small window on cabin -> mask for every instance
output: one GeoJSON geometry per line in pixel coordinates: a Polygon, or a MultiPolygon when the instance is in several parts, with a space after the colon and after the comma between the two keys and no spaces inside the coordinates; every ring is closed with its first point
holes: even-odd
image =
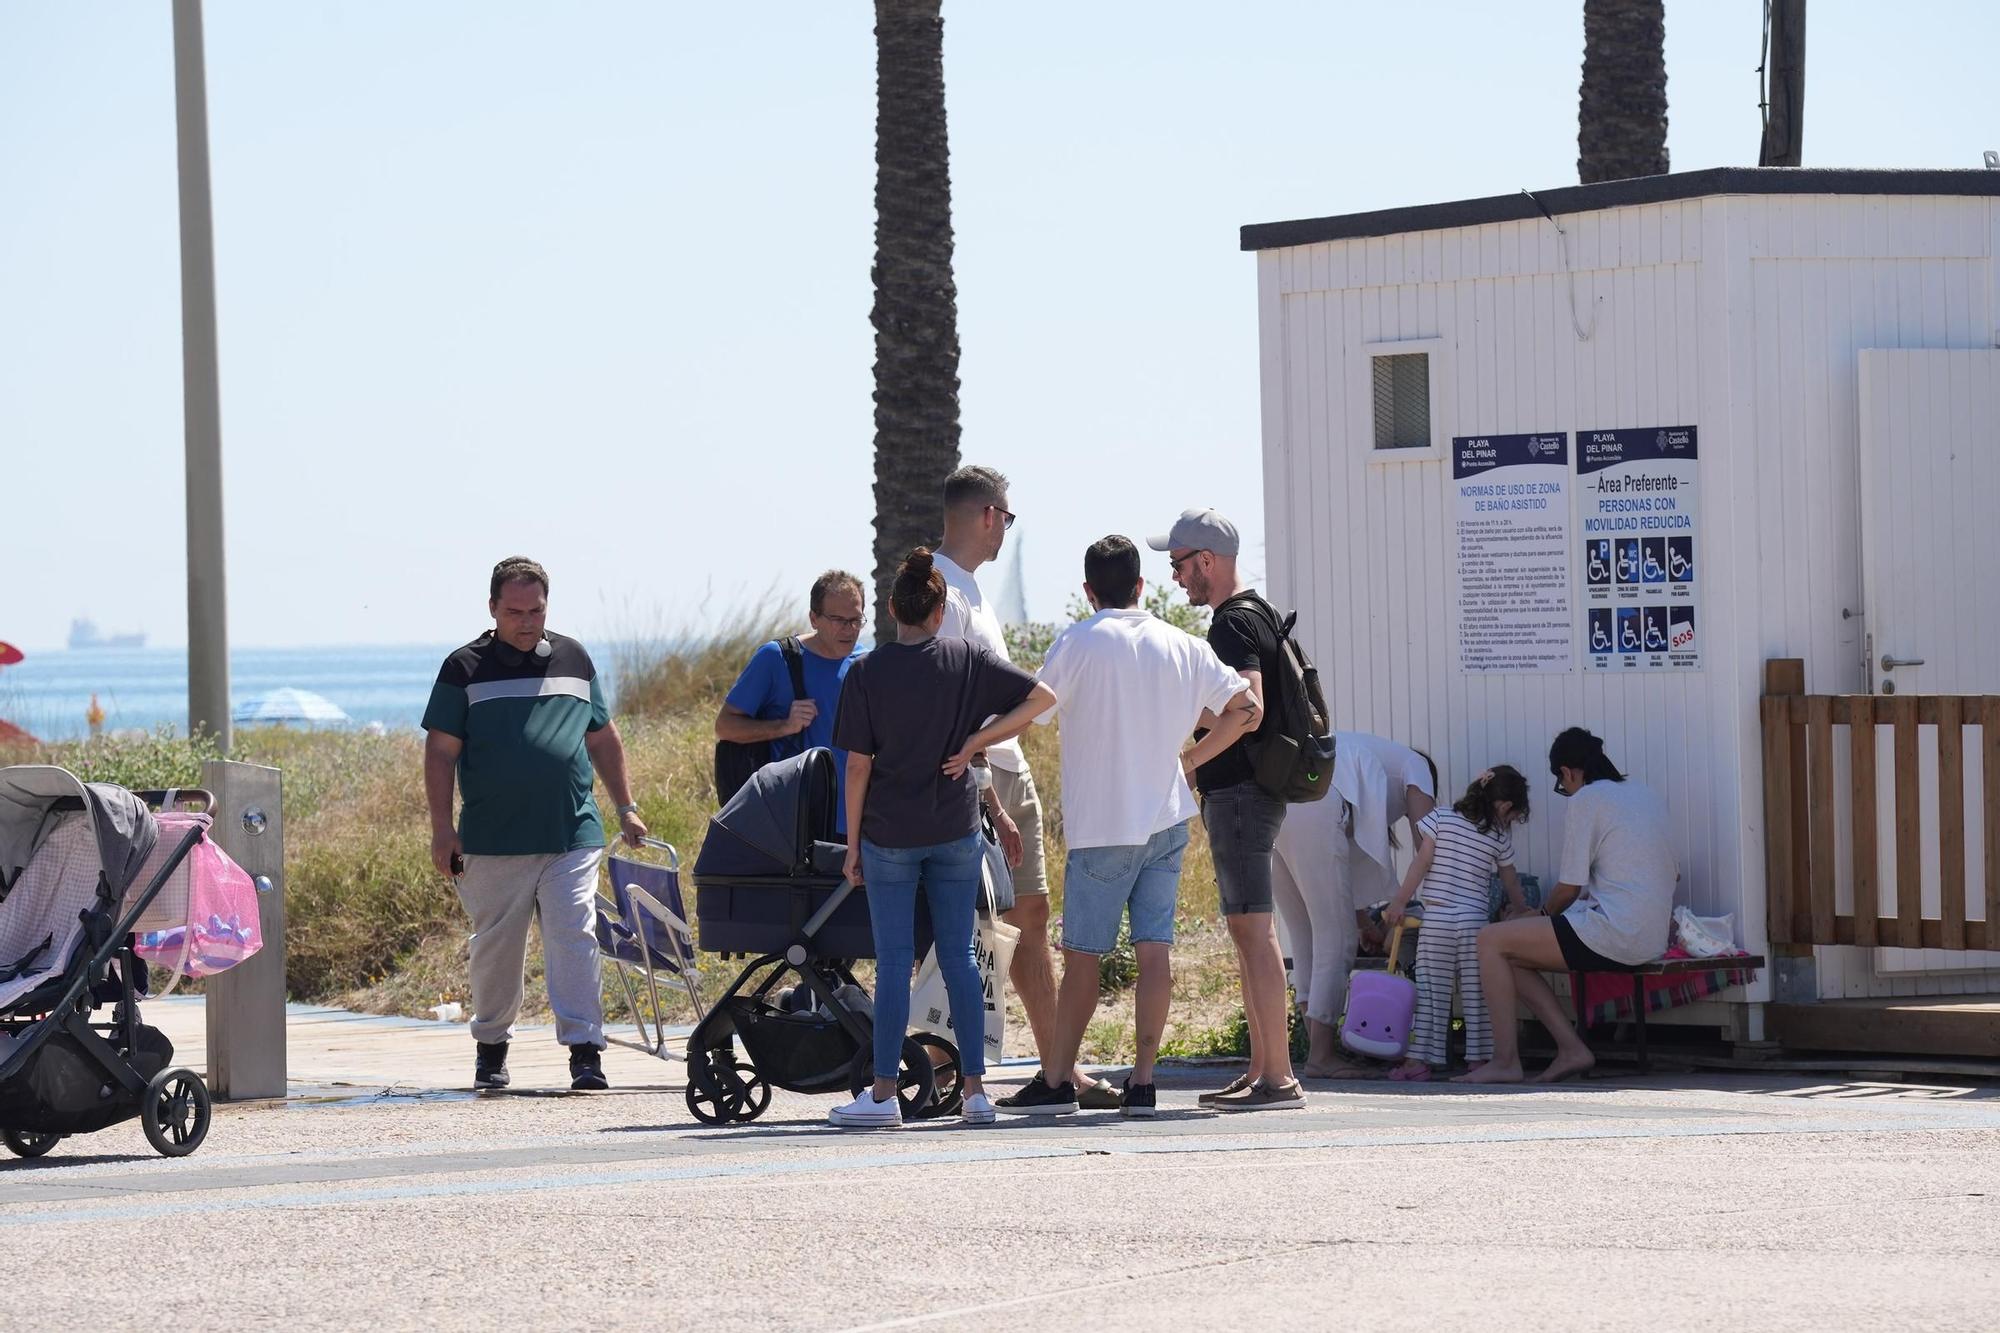
{"type": "Polygon", "coordinates": [[[1429,353],[1406,353],[1372,357],[1374,428],[1374,448],[1378,450],[1429,448],[1432,443],[1430,419],[1429,353]]]}

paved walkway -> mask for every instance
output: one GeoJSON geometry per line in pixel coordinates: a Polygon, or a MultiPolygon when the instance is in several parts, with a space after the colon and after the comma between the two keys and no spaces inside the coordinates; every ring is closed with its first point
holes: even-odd
{"type": "MultiPolygon", "coordinates": [[[[312,1097],[391,1089],[410,1092],[470,1089],[474,1047],[466,1024],[370,1015],[322,1006],[287,1005],[287,1051],[289,1080],[295,1096],[312,1097]]],[[[567,1050],[555,1042],[553,1025],[522,1026],[510,1050],[509,1065],[518,1086],[568,1089],[567,1050]]],[[[172,997],[143,1006],[146,1021],[164,1031],[175,1044],[175,1062],[201,1071],[206,1065],[206,1005],[202,997],[172,997]]],[[[613,1045],[604,1055],[607,1074],[619,1087],[680,1085],[680,1067],[613,1045]]]]}
{"type": "MultiPolygon", "coordinates": [[[[1226,1118],[1199,1110],[1195,1092],[1221,1080],[1206,1071],[1163,1078],[1162,1118],[1146,1124],[1097,1114],[976,1129],[948,1124],[856,1135],[824,1128],[830,1098],[782,1094],[753,1126],[698,1128],[680,1097],[679,1069],[613,1049],[610,1094],[567,1094],[563,1052],[543,1033],[518,1040],[517,1095],[472,1096],[464,1029],[299,1009],[293,1016],[294,1100],[220,1107],[207,1145],[184,1161],[154,1158],[133,1124],[66,1141],[46,1160],[0,1164],[0,1218],[11,1307],[45,1324],[155,1325],[162,1310],[196,1311],[204,1324],[349,1328],[650,1325],[711,1328],[1072,1327],[1676,1328],[1736,1321],[1760,1328],[1985,1327],[2000,1291],[2000,1088],[1673,1075],[1477,1093],[1448,1085],[1322,1084],[1305,1110],[1226,1118]]],[[[198,1061],[199,1005],[167,1001],[148,1009],[198,1061]]]]}

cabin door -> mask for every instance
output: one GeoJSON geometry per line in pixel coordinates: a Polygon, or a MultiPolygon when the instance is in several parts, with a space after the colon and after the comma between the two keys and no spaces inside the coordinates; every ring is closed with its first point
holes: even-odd
{"type": "MultiPolygon", "coordinates": [[[[2000,693],[2000,349],[1860,351],[1859,356],[1861,520],[1865,677],[1877,694],[1967,695],[2000,693]]],[[[1969,920],[1983,916],[1983,799],[1978,728],[1967,728],[1964,735],[1969,920]]],[[[1936,915],[1938,893],[1937,731],[1926,726],[1920,733],[1925,915],[1936,915]]],[[[1885,975],[2000,968],[2000,952],[1876,949],[1877,972],[1885,975]]],[[[1878,733],[1878,848],[1894,848],[1894,766],[1887,727],[1878,733]]],[[[1895,915],[1893,858],[1881,878],[1885,915],[1895,915]]]]}

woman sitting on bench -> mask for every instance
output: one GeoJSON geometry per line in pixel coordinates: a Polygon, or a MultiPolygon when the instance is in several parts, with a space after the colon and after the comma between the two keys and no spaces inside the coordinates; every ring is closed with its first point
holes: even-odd
{"type": "Polygon", "coordinates": [[[1558,793],[1569,798],[1557,884],[1541,913],[1486,926],[1477,939],[1481,984],[1493,1022],[1493,1060],[1456,1081],[1474,1083],[1507,1083],[1523,1081],[1518,1044],[1517,1001],[1526,1005],[1557,1043],[1555,1059],[1532,1081],[1553,1082],[1587,1071],[1596,1061],[1541,973],[1627,971],[1657,959],[1667,945],[1678,866],[1670,840],[1665,802],[1645,785],[1627,780],[1607,758],[1600,738],[1577,726],[1562,732],[1551,745],[1550,762],[1558,793]]]}

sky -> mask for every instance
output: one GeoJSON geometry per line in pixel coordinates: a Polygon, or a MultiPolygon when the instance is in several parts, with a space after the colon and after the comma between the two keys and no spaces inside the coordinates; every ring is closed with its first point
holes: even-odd
{"type": "MultiPolygon", "coordinates": [[[[551,627],[590,637],[688,633],[770,597],[801,608],[812,576],[833,565],[869,575],[872,507],[873,44],[869,4],[782,0],[758,6],[434,0],[421,4],[210,1],[206,8],[231,639],[242,646],[459,642],[479,630],[493,561],[525,552],[551,569],[551,627]]],[[[1237,248],[1240,225],[1573,184],[1581,3],[947,3],[945,48],[961,347],[962,457],[1009,473],[1030,613],[1053,619],[1080,581],[1082,548],[1107,532],[1160,532],[1185,505],[1215,505],[1239,522],[1254,575],[1262,546],[1254,260],[1237,248]]],[[[186,641],[179,295],[171,30],[166,0],[0,0],[0,508],[10,572],[0,583],[0,638],[29,648],[59,645],[76,615],[168,645],[186,641]]],[[[1990,75],[2000,9],[1984,0],[1815,0],[1808,40],[1806,165],[1974,167],[2000,140],[1990,75]]],[[[1676,171],[1756,162],[1760,0],[1669,0],[1670,157],[1676,171]]]]}

